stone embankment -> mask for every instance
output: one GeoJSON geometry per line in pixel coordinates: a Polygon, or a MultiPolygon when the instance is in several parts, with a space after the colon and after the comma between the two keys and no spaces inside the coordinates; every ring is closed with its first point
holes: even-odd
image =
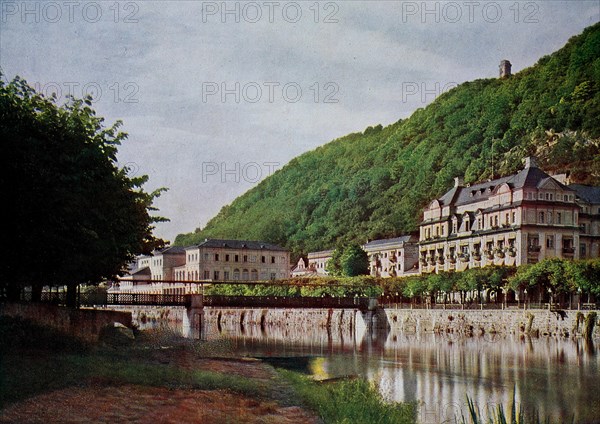
{"type": "MultiPolygon", "coordinates": [[[[464,335],[507,334],[527,334],[531,335],[568,337],[575,336],[583,336],[588,315],[593,318],[594,311],[588,311],[566,310],[558,311],[527,309],[529,310],[439,310],[397,309],[391,308],[384,310],[391,333],[452,333],[464,335]]],[[[600,330],[599,326],[594,326],[592,337],[600,337],[600,330]]]]}
{"type": "MultiPolygon", "coordinates": [[[[269,335],[286,340],[306,340],[314,334],[320,333],[316,329],[326,329],[329,338],[352,338],[359,341],[367,334],[371,334],[379,330],[386,330],[392,336],[396,334],[445,333],[467,336],[478,336],[494,334],[525,334],[537,336],[579,337],[585,334],[586,327],[597,320],[594,316],[594,311],[566,310],[562,311],[536,310],[443,310],[379,308],[374,311],[364,312],[348,309],[295,309],[205,308],[203,316],[203,330],[210,334],[230,333],[252,337],[269,335]]],[[[600,337],[600,326],[594,325],[591,337],[600,337]]]]}
{"type": "Polygon", "coordinates": [[[129,312],[123,312],[111,310],[81,309],[65,308],[47,304],[29,303],[0,303],[0,316],[18,317],[31,320],[37,324],[50,327],[88,342],[97,342],[101,334],[106,327],[112,327],[115,323],[119,323],[127,327],[131,327],[132,323],[132,314],[129,312]]]}

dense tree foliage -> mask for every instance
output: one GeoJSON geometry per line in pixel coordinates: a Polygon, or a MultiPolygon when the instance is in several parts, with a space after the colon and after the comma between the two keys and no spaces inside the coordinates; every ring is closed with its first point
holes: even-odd
{"type": "Polygon", "coordinates": [[[368,276],[346,277],[341,276],[293,278],[281,281],[276,285],[245,285],[241,284],[217,285],[206,288],[206,294],[242,295],[257,296],[325,296],[348,297],[361,296],[380,297],[384,300],[396,302],[430,299],[433,304],[460,300],[461,303],[498,301],[509,298],[514,301],[516,294],[528,289],[530,301],[549,301],[551,293],[555,301],[568,299],[569,295],[580,294],[584,300],[588,299],[593,300],[600,297],[600,259],[586,260],[547,259],[536,264],[519,267],[495,266],[480,268],[472,268],[462,272],[444,272],[403,277],[385,278],[368,276]]]}
{"type": "Polygon", "coordinates": [[[81,100],[71,99],[62,106],[57,105],[54,98],[47,98],[37,93],[23,80],[17,77],[10,83],[0,82],[0,133],[4,154],[4,164],[0,175],[5,196],[4,205],[8,215],[3,243],[3,258],[0,273],[0,293],[3,289],[11,297],[15,297],[23,286],[32,286],[34,295],[39,294],[43,285],[67,285],[69,304],[74,303],[74,289],[81,283],[95,283],[122,273],[126,265],[136,254],[148,252],[165,243],[152,235],[153,223],[163,219],[150,216],[153,199],[161,192],[144,193],[142,186],[147,180],[147,176],[129,177],[127,168],[118,168],[116,159],[117,147],[128,135],[119,131],[120,121],[109,127],[103,126],[103,118],[97,117],[91,107],[91,97],[81,100]]]}
{"type": "Polygon", "coordinates": [[[369,274],[369,261],[367,253],[363,250],[361,246],[357,244],[351,244],[345,247],[339,247],[335,249],[330,260],[326,263],[326,269],[331,276],[342,276],[351,277],[369,274]]]}
{"type": "Polygon", "coordinates": [[[176,244],[191,244],[208,237],[224,237],[267,240],[285,245],[297,254],[334,247],[337,243],[358,242],[406,233],[415,229],[420,219],[422,207],[451,187],[454,177],[461,176],[469,183],[515,172],[521,168],[521,158],[533,154],[539,157],[544,168],[550,171],[569,171],[576,182],[600,183],[600,24],[596,24],[570,40],[561,50],[540,59],[536,65],[506,79],[485,79],[468,82],[440,96],[426,108],[415,111],[410,118],[385,127],[370,127],[363,133],[350,134],[300,156],[227,206],[202,229],[177,237],[176,244]]]}

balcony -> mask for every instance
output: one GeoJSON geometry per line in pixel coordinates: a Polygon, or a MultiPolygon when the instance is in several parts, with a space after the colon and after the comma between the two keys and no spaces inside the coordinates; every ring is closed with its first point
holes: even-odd
{"type": "Polygon", "coordinates": [[[541,250],[541,246],[539,245],[529,245],[528,248],[528,252],[531,253],[539,253],[541,250]]]}
{"type": "Polygon", "coordinates": [[[444,260],[443,256],[437,256],[436,259],[437,264],[443,265],[444,264],[444,260]]]}
{"type": "Polygon", "coordinates": [[[448,254],[447,257],[447,258],[449,262],[449,263],[454,264],[456,263],[456,257],[457,256],[448,254]]]}
{"type": "Polygon", "coordinates": [[[565,255],[573,255],[575,252],[575,248],[573,247],[563,247],[562,249],[562,253],[565,255]]]}
{"type": "Polygon", "coordinates": [[[491,249],[486,249],[488,250],[484,250],[484,254],[488,260],[493,260],[494,258],[494,251],[491,249]]]}
{"type": "Polygon", "coordinates": [[[513,257],[517,256],[516,255],[516,251],[515,247],[509,247],[508,246],[507,251],[508,256],[513,257]]]}
{"type": "Polygon", "coordinates": [[[494,251],[495,256],[500,259],[503,259],[505,257],[505,253],[503,249],[501,248],[496,248],[494,251]]]}
{"type": "Polygon", "coordinates": [[[476,261],[481,261],[481,257],[482,258],[480,253],[478,252],[477,252],[473,254],[473,259],[476,261]]]}
{"type": "Polygon", "coordinates": [[[462,262],[468,262],[470,258],[470,255],[468,253],[464,253],[459,255],[459,260],[462,262]]]}

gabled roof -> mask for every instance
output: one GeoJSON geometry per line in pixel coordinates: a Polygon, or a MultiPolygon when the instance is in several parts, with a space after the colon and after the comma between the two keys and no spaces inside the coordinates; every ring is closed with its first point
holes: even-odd
{"type": "Polygon", "coordinates": [[[185,248],[181,246],[171,246],[160,250],[155,251],[154,253],[155,257],[157,255],[180,254],[185,253],[185,248]]]}
{"type": "Polygon", "coordinates": [[[332,248],[331,250],[327,250],[314,252],[310,252],[306,255],[309,259],[312,258],[325,257],[332,256],[332,255],[334,251],[332,248]]]}
{"type": "Polygon", "coordinates": [[[410,235],[404,235],[402,236],[388,239],[374,240],[367,243],[362,247],[365,249],[375,249],[383,246],[400,244],[403,243],[407,243],[411,241],[417,241],[417,239],[410,235]]]}
{"type": "Polygon", "coordinates": [[[535,166],[531,166],[524,169],[513,175],[471,185],[467,187],[460,186],[454,187],[447,192],[439,199],[440,203],[444,206],[451,204],[458,205],[464,205],[481,201],[486,200],[491,196],[495,194],[501,185],[506,184],[512,189],[533,188],[538,188],[550,180],[555,183],[562,189],[566,191],[573,191],[572,189],[559,182],[543,171],[535,166]]]}
{"type": "Polygon", "coordinates": [[[186,247],[186,249],[206,247],[213,248],[225,248],[242,250],[240,249],[266,250],[287,252],[288,250],[280,246],[274,244],[261,241],[234,240],[226,239],[205,239],[205,241],[193,246],[186,247]]]}
{"type": "Polygon", "coordinates": [[[600,204],[600,187],[591,186],[578,184],[572,184],[568,186],[575,191],[577,196],[582,200],[589,203],[594,204],[600,204]]]}
{"type": "Polygon", "coordinates": [[[133,270],[128,273],[131,275],[149,275],[151,274],[150,269],[149,267],[144,267],[142,268],[138,268],[133,270]]]}

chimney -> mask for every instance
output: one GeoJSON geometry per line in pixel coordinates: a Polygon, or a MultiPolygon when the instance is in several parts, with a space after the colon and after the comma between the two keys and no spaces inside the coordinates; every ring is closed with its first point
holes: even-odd
{"type": "Polygon", "coordinates": [[[454,187],[458,187],[462,186],[464,182],[462,177],[455,177],[454,180],[454,187]]]}
{"type": "Polygon", "coordinates": [[[499,71],[499,78],[504,79],[502,78],[507,78],[511,76],[511,68],[512,66],[509,60],[503,60],[500,62],[499,71]]]}
{"type": "Polygon", "coordinates": [[[537,160],[536,158],[532,156],[527,156],[529,157],[524,158],[524,167],[525,169],[532,168],[536,168],[538,167],[537,160]]]}

